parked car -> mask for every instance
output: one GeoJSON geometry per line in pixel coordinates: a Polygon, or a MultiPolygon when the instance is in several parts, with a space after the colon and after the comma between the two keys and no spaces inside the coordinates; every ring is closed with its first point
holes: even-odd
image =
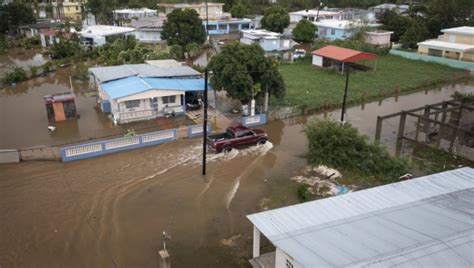
{"type": "Polygon", "coordinates": [[[306,55],[306,50],[304,49],[296,49],[293,54],[293,60],[295,60],[300,58],[304,58],[306,55]]]}
{"type": "Polygon", "coordinates": [[[235,127],[229,127],[226,132],[212,135],[208,136],[207,143],[210,149],[218,153],[223,152],[227,153],[234,149],[238,149],[247,147],[259,144],[264,144],[268,141],[268,137],[266,133],[262,130],[258,129],[251,129],[244,126],[239,126],[235,127]]]}

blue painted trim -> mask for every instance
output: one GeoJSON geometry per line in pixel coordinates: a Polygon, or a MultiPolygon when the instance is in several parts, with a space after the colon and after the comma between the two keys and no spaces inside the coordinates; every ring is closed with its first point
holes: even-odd
{"type": "MultiPolygon", "coordinates": [[[[187,130],[188,136],[188,138],[193,138],[203,136],[202,125],[194,125],[192,126],[188,126],[187,130]],[[199,128],[202,130],[199,132],[194,132],[193,134],[192,129],[195,128],[199,128]]],[[[208,133],[212,131],[212,127],[210,123],[209,125],[208,123],[207,128],[208,133]]]]}
{"type": "Polygon", "coordinates": [[[266,124],[266,119],[267,121],[266,114],[258,114],[253,116],[242,117],[242,125],[248,127],[260,125],[266,124]],[[247,123],[248,119],[249,120],[255,121],[253,122],[247,123]]]}
{"type": "Polygon", "coordinates": [[[65,147],[61,148],[60,153],[62,161],[65,162],[76,160],[89,158],[102,155],[123,151],[146,147],[176,140],[177,136],[177,129],[169,129],[171,130],[166,130],[136,135],[129,137],[120,138],[97,142],[65,147]],[[73,149],[78,149],[90,147],[100,145],[100,151],[97,146],[96,151],[84,153],[72,156],[66,156],[66,151],[73,149]],[[109,144],[113,142],[118,142],[122,141],[133,140],[134,139],[138,139],[138,143],[134,144],[126,145],[119,147],[108,149],[106,149],[106,144],[109,144]],[[161,139],[152,141],[145,141],[146,138],[154,135],[170,133],[171,131],[172,135],[170,138],[161,139]]]}

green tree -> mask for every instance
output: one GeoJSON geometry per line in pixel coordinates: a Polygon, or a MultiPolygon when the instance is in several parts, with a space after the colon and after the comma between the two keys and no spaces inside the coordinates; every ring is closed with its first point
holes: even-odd
{"type": "Polygon", "coordinates": [[[33,10],[31,6],[18,2],[14,2],[6,5],[0,5],[0,34],[16,34],[19,26],[27,24],[35,23],[35,19],[34,15],[33,10]]]}
{"type": "Polygon", "coordinates": [[[233,6],[231,10],[231,14],[233,18],[243,18],[247,13],[247,8],[243,3],[239,2],[239,3],[233,6]]]}
{"type": "Polygon", "coordinates": [[[272,31],[282,33],[286,27],[288,27],[290,23],[290,18],[288,13],[286,9],[282,7],[278,6],[272,6],[266,10],[263,17],[261,21],[262,25],[262,27],[270,31],[272,31]]]}
{"type": "Polygon", "coordinates": [[[293,35],[296,41],[301,42],[311,42],[314,40],[316,33],[317,28],[314,24],[307,20],[303,19],[304,20],[300,20],[292,32],[293,35]]]}
{"type": "Polygon", "coordinates": [[[387,30],[392,31],[394,32],[391,37],[392,41],[396,42],[400,41],[401,36],[405,33],[407,29],[411,26],[412,20],[410,17],[398,15],[396,12],[390,10],[386,10],[382,15],[380,19],[380,21],[383,25],[383,29],[387,30]]]}
{"type": "Polygon", "coordinates": [[[192,57],[197,56],[199,54],[200,48],[198,44],[194,43],[190,43],[186,45],[186,50],[189,54],[192,57]]]}
{"type": "Polygon", "coordinates": [[[161,37],[168,42],[169,45],[179,45],[183,47],[190,43],[196,43],[200,45],[204,43],[206,39],[206,33],[202,21],[199,17],[198,13],[194,10],[185,10],[177,9],[167,15],[167,19],[163,26],[163,29],[161,33],[161,37]]]}
{"type": "Polygon", "coordinates": [[[207,68],[214,73],[211,77],[211,85],[217,90],[225,90],[230,97],[239,100],[243,103],[249,102],[252,98],[252,93],[257,98],[262,98],[265,90],[276,97],[282,97],[285,93],[285,86],[281,74],[279,73],[277,64],[273,59],[265,57],[265,52],[258,44],[246,45],[237,42],[223,47],[220,53],[212,57],[207,68]],[[255,90],[258,83],[263,90],[255,90]]]}
{"type": "Polygon", "coordinates": [[[427,28],[424,22],[418,21],[416,19],[400,38],[400,42],[405,49],[412,48],[412,49],[417,47],[417,43],[423,41],[429,37],[429,33],[427,28]]]}

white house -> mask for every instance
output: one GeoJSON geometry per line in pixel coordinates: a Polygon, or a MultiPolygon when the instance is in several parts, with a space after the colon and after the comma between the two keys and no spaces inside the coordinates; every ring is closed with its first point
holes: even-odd
{"type": "Polygon", "coordinates": [[[139,9],[124,9],[114,10],[113,12],[115,20],[116,19],[125,19],[129,20],[134,19],[144,18],[157,16],[159,11],[155,10],[146,8],[141,8],[139,9]]]}
{"type": "Polygon", "coordinates": [[[100,46],[105,44],[107,37],[112,36],[121,36],[134,35],[135,28],[104,25],[89,25],[78,33],[85,39],[86,44],[90,46],[100,46]]]}
{"type": "Polygon", "coordinates": [[[182,66],[177,62],[169,60],[161,61],[151,61],[145,64],[139,64],[90,68],[89,71],[93,76],[98,89],[98,101],[103,112],[111,114],[111,118],[114,123],[126,123],[136,121],[152,119],[170,114],[180,114],[186,112],[186,96],[204,90],[204,81],[199,72],[187,66],[182,66]]]}
{"type": "Polygon", "coordinates": [[[247,216],[253,225],[253,257],[250,261],[253,267],[299,268],[304,267],[423,267],[471,267],[474,262],[474,225],[472,209],[474,205],[474,169],[469,167],[448,171],[414,179],[295,205],[253,214],[247,216]],[[262,233],[277,249],[273,252],[260,255],[260,237],[262,233]]]}
{"type": "Polygon", "coordinates": [[[160,14],[159,16],[141,18],[137,20],[132,20],[131,25],[135,30],[135,37],[139,42],[146,43],[157,43],[161,42],[161,33],[164,22],[166,20],[166,16],[160,14]]]}
{"type": "Polygon", "coordinates": [[[370,27],[372,28],[380,26],[380,24],[374,24],[364,23],[360,21],[344,20],[322,20],[314,23],[318,28],[317,33],[320,38],[332,40],[340,39],[342,40],[350,38],[362,27],[370,27]]]}
{"type": "Polygon", "coordinates": [[[291,50],[296,43],[290,39],[283,38],[281,34],[261,29],[263,30],[241,30],[242,35],[240,41],[241,43],[246,44],[257,44],[261,46],[265,52],[291,50]]]}
{"type": "Polygon", "coordinates": [[[319,21],[319,20],[336,19],[340,19],[341,15],[341,13],[337,11],[331,11],[312,9],[308,9],[310,10],[303,10],[292,12],[289,13],[290,17],[290,22],[292,23],[296,23],[303,19],[306,19],[312,22],[319,21]]]}

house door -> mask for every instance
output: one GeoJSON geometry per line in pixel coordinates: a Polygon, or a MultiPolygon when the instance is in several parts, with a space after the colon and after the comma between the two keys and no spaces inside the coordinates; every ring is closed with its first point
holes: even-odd
{"type": "Polygon", "coordinates": [[[156,97],[150,99],[151,104],[151,108],[155,111],[158,111],[158,98],[156,97]]]}

